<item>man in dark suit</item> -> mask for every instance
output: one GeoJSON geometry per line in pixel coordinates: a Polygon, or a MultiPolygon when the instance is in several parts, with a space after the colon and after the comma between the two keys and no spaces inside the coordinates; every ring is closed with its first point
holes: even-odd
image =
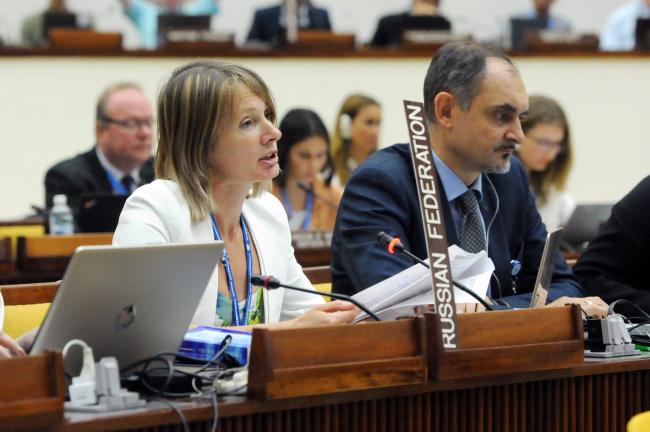
{"type": "Polygon", "coordinates": [[[400,46],[403,42],[404,33],[409,30],[422,30],[451,31],[451,24],[448,19],[438,13],[439,0],[413,0],[412,6],[411,10],[403,13],[388,15],[381,18],[378,23],[377,28],[371,42],[371,46],[382,47],[387,47],[400,46]]]}
{"type": "MultiPolygon", "coordinates": [[[[286,1],[283,4],[257,10],[255,13],[252,25],[247,38],[247,42],[262,42],[272,44],[279,44],[284,40],[286,31],[287,15],[286,1]]],[[[309,0],[296,0],[298,17],[297,18],[299,30],[326,30],[331,31],[331,26],[327,10],[313,6],[309,0]]]]}
{"type": "MultiPolygon", "coordinates": [[[[575,272],[588,294],[600,296],[609,303],[619,299],[624,299],[643,309],[646,313],[650,313],[650,284],[646,270],[650,262],[650,193],[650,175],[636,186],[613,207],[609,218],[600,230],[598,236],[590,242],[587,248],[580,257],[575,267],[575,272]]],[[[641,316],[640,312],[634,307],[624,303],[616,308],[616,312],[624,313],[627,317],[641,316]]]]}
{"type": "MultiPolygon", "coordinates": [[[[424,104],[437,175],[448,242],[465,248],[473,236],[467,235],[471,219],[473,232],[480,234],[481,246],[472,252],[486,249],[496,268],[490,283],[491,297],[503,299],[512,307],[528,307],[545,241],[546,230],[537,211],[524,168],[512,154],[524,137],[520,122],[528,109],[528,99],[522,79],[510,60],[499,51],[471,43],[456,43],[443,46],[432,60],[424,84],[424,104]],[[466,197],[473,202],[473,213],[465,201],[466,197]]],[[[356,170],[348,183],[340,205],[331,248],[332,257],[333,289],[337,293],[354,294],[413,265],[408,257],[391,255],[376,240],[379,230],[400,237],[406,248],[422,259],[427,256],[416,186],[407,144],[398,144],[376,152],[356,170]]],[[[562,258],[558,253],[549,294],[550,301],[565,297],[582,297],[583,291],[562,258]]],[[[563,298],[558,303],[572,302],[590,305],[597,299],[563,298]]]]}
{"type": "Polygon", "coordinates": [[[53,195],[65,194],[76,221],[79,215],[82,195],[86,193],[105,192],[109,194],[128,195],[140,185],[151,182],[154,177],[152,153],[152,134],[153,118],[152,109],[148,99],[139,87],[130,83],[121,83],[108,87],[98,99],[96,111],[96,124],[95,128],[97,145],[89,151],[58,163],[48,170],[45,177],[46,205],[49,210],[53,204],[53,195]]]}

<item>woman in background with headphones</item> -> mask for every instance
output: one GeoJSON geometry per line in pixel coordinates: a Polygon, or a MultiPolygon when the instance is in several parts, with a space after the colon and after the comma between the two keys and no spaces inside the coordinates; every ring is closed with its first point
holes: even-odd
{"type": "Polygon", "coordinates": [[[333,166],[330,154],[330,142],[327,130],[320,117],[313,111],[306,109],[295,109],[288,112],[281,121],[279,126],[282,136],[278,143],[278,159],[282,172],[274,179],[273,193],[283,204],[288,216],[291,230],[333,230],[338,205],[342,195],[342,189],[330,184],[333,173],[333,166]]]}
{"type": "Polygon", "coordinates": [[[332,142],[332,155],[336,172],[333,183],[338,186],[344,186],[347,182],[352,171],[372,153],[377,150],[378,144],[379,129],[381,122],[381,108],[378,102],[370,97],[358,94],[352,94],[345,100],[339,112],[332,142]]]}
{"type": "Polygon", "coordinates": [[[575,201],[565,189],[566,182],[572,163],[572,152],[569,125],[563,109],[555,100],[542,96],[529,96],[529,113],[521,123],[525,138],[519,150],[518,155],[529,172],[531,189],[536,194],[538,210],[548,230],[565,226],[575,207],[575,201]]]}

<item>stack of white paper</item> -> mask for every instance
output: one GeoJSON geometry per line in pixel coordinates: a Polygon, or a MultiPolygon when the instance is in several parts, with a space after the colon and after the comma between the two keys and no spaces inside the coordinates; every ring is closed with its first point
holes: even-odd
{"type": "MultiPolygon", "coordinates": [[[[374,312],[383,320],[389,320],[404,316],[412,316],[415,307],[435,303],[433,294],[430,269],[420,264],[415,265],[354,295],[353,298],[374,312]]],[[[466,252],[454,244],[448,249],[453,280],[457,281],[481,297],[485,297],[488,289],[491,276],[494,270],[494,264],[484,251],[474,254],[466,252]]],[[[476,299],[455,287],[454,294],[456,303],[477,303],[476,299]]],[[[367,318],[367,314],[363,313],[357,317],[357,321],[367,318]]]]}

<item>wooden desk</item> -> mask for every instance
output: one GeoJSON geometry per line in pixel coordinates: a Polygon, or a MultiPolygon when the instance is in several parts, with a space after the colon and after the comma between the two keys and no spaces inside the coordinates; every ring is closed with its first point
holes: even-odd
{"type": "MultiPolygon", "coordinates": [[[[474,378],[324,395],[269,401],[248,400],[242,397],[229,397],[219,402],[219,431],[263,431],[267,432],[302,431],[496,431],[624,431],[626,422],[635,414],[650,409],[650,355],[642,358],[590,363],[577,368],[474,378]]],[[[75,431],[133,430],[163,431],[182,430],[177,416],[171,409],[153,409],[142,412],[100,417],[69,415],[66,430],[75,431]]],[[[207,402],[193,402],[184,406],[183,411],[193,430],[209,430],[212,417],[212,406],[207,402]]]]}
{"type": "MultiPolygon", "coordinates": [[[[185,44],[169,47],[163,47],[157,50],[125,50],[121,49],[100,51],[94,50],[80,50],[74,51],[54,47],[38,48],[14,47],[0,47],[0,58],[17,57],[72,57],[76,56],[99,57],[121,57],[164,58],[201,56],[210,57],[261,58],[316,58],[379,59],[422,58],[430,59],[436,47],[431,45],[410,44],[397,48],[378,48],[367,46],[357,48],[350,44],[334,45],[324,50],[322,44],[312,44],[312,46],[295,46],[266,49],[255,47],[234,47],[230,44],[185,44]]],[[[516,51],[509,53],[514,57],[549,57],[602,58],[646,58],[650,56],[648,51],[626,51],[622,52],[594,51],[590,49],[582,50],[575,46],[554,46],[549,50],[548,43],[525,51],[516,51]]]]}
{"type": "Polygon", "coordinates": [[[69,262],[77,247],[81,246],[102,245],[110,245],[112,240],[112,233],[96,233],[92,234],[77,234],[66,236],[56,236],[18,237],[15,270],[0,274],[0,284],[22,284],[40,282],[52,282],[62,279],[69,262]]]}

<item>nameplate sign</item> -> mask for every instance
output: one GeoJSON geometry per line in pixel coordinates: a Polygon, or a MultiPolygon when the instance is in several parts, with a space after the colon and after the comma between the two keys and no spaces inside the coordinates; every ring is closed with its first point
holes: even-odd
{"type": "Polygon", "coordinates": [[[448,245],[443,217],[443,204],[439,192],[439,188],[428,131],[424,115],[424,105],[418,102],[403,101],[409,134],[409,144],[413,169],[418,193],[422,221],[431,271],[432,285],[435,302],[435,312],[439,315],[441,324],[443,346],[447,349],[454,349],[458,347],[459,339],[457,329],[456,310],[452,277],[448,252],[448,245]]]}

